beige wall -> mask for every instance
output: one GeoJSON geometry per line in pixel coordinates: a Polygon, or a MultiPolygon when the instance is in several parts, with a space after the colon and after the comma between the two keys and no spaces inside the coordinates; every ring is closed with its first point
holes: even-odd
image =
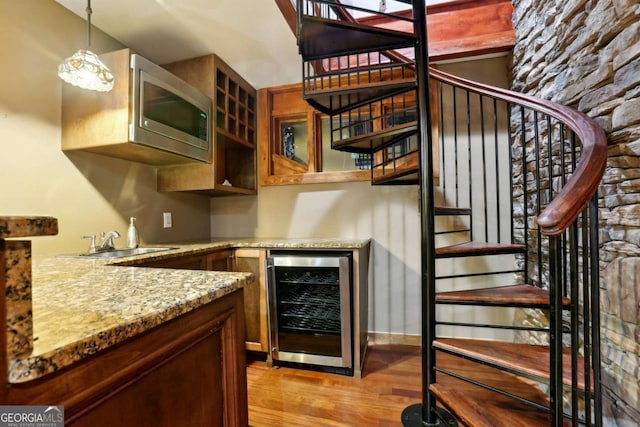
{"type": "MultiPolygon", "coordinates": [[[[372,186],[366,182],[356,183],[295,185],[270,187],[260,187],[258,196],[211,200],[211,235],[223,237],[244,236],[301,238],[316,237],[373,238],[372,275],[370,282],[370,332],[412,334],[420,334],[420,216],[418,208],[418,190],[416,186],[372,186]]],[[[504,87],[508,86],[508,57],[501,57],[470,62],[442,65],[442,69],[465,77],[478,76],[478,80],[504,87]]]]}
{"type": "Polygon", "coordinates": [[[211,226],[213,235],[226,237],[236,235],[297,238],[317,237],[374,238],[372,257],[373,275],[370,281],[370,331],[393,332],[404,334],[416,334],[420,332],[419,291],[420,251],[420,218],[418,208],[418,190],[416,186],[401,187],[387,186],[372,187],[368,182],[354,183],[297,185],[270,187],[260,187],[258,197],[247,197],[228,199],[216,199],[211,202],[211,226]]]}
{"type": "MultiPolygon", "coordinates": [[[[155,168],[139,164],[86,153],[65,154],[60,149],[60,101],[62,81],[56,76],[57,64],[86,44],[86,22],[51,0],[0,0],[0,142],[0,215],[49,215],[59,219],[59,236],[36,238],[33,244],[35,258],[59,253],[80,252],[89,248],[87,243],[79,238],[86,234],[97,234],[101,231],[117,230],[124,236],[129,215],[138,217],[142,241],[149,243],[208,237],[209,233],[209,200],[203,197],[156,193],[155,168]],[[161,223],[163,211],[172,211],[175,228],[164,230],[161,223]]],[[[121,47],[119,43],[94,29],[91,48],[98,53],[121,47]]],[[[125,237],[115,243],[124,246],[125,237]]]]}
{"type": "MultiPolygon", "coordinates": [[[[257,197],[209,198],[198,196],[157,193],[155,189],[155,169],[144,165],[87,153],[64,154],[60,150],[60,90],[62,83],[56,76],[57,63],[85,44],[86,22],[51,0],[0,0],[0,33],[3,41],[0,45],[0,67],[3,79],[0,85],[0,142],[1,146],[0,191],[0,215],[49,215],[59,218],[60,236],[34,239],[34,256],[84,251],[88,244],[80,239],[81,235],[114,229],[125,233],[128,216],[138,216],[142,242],[152,243],[213,237],[316,237],[373,238],[374,242],[372,257],[373,275],[370,285],[370,331],[417,335],[420,331],[420,219],[418,209],[418,191],[416,187],[373,187],[366,183],[355,183],[261,187],[257,197]],[[161,220],[163,211],[173,211],[174,229],[163,230],[161,220]]],[[[455,69],[457,73],[482,72],[486,79],[506,79],[505,58],[472,63],[447,65],[442,69],[455,69]]],[[[102,52],[120,47],[117,42],[94,29],[93,49],[102,52]]]]}

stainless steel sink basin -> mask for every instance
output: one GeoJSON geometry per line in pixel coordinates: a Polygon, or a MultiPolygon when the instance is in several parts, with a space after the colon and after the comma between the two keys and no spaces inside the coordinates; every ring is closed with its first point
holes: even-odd
{"type": "Polygon", "coordinates": [[[124,257],[147,254],[171,250],[176,248],[172,247],[138,247],[140,248],[128,249],[117,249],[97,252],[93,253],[89,253],[74,255],[63,256],[63,257],[82,258],[104,259],[113,258],[124,257]]]}

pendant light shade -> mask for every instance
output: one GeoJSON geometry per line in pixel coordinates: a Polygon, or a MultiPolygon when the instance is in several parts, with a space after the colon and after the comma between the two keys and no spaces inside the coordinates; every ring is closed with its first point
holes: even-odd
{"type": "Polygon", "coordinates": [[[114,77],[110,70],[101,62],[97,55],[89,50],[91,39],[91,9],[90,0],[88,0],[87,5],[87,49],[82,49],[78,51],[73,55],[65,59],[63,63],[59,65],[58,72],[59,77],[71,84],[86,89],[104,92],[110,91],[113,87],[114,83],[114,77]]]}

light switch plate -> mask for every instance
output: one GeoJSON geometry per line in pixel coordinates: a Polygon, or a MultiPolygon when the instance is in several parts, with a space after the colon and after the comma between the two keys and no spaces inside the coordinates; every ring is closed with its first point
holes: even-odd
{"type": "Polygon", "coordinates": [[[163,224],[164,228],[172,228],[172,213],[170,212],[164,212],[163,215],[163,224]]]}

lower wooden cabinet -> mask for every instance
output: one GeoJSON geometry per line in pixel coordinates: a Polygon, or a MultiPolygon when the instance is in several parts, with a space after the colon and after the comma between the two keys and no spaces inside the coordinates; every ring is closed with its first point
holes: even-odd
{"type": "Polygon", "coordinates": [[[34,381],[12,385],[3,384],[3,404],[39,405],[48,404],[64,405],[65,409],[65,427],[165,427],[186,426],[209,427],[247,427],[248,421],[246,370],[246,353],[244,347],[244,323],[242,290],[238,290],[148,331],[76,363],[69,367],[34,381]]]}
{"type": "Polygon", "coordinates": [[[243,272],[251,272],[254,276],[254,282],[244,288],[245,325],[246,333],[246,346],[247,350],[259,352],[268,352],[268,328],[266,294],[266,279],[265,275],[266,249],[236,249],[235,254],[234,271],[243,272]]]}
{"type": "Polygon", "coordinates": [[[266,287],[265,264],[267,253],[267,249],[249,248],[241,248],[237,249],[227,249],[196,255],[178,256],[156,261],[148,261],[134,265],[148,267],[217,271],[226,271],[249,272],[254,275],[254,281],[244,288],[244,306],[246,330],[246,350],[268,353],[268,327],[266,297],[266,287]]]}
{"type": "Polygon", "coordinates": [[[139,263],[135,263],[135,266],[142,267],[165,268],[195,270],[205,270],[207,266],[207,260],[205,256],[199,255],[190,255],[188,256],[178,256],[155,261],[146,261],[139,263]]]}
{"type": "Polygon", "coordinates": [[[161,365],[155,366],[138,381],[134,382],[118,393],[111,396],[74,422],[68,423],[69,426],[111,427],[116,426],[202,426],[221,427],[225,425],[223,405],[225,398],[223,387],[222,346],[222,334],[220,328],[212,331],[161,365]]]}
{"type": "Polygon", "coordinates": [[[233,255],[233,250],[222,250],[207,254],[205,257],[205,263],[206,265],[205,270],[212,271],[232,271],[232,264],[234,253],[233,255]]]}

